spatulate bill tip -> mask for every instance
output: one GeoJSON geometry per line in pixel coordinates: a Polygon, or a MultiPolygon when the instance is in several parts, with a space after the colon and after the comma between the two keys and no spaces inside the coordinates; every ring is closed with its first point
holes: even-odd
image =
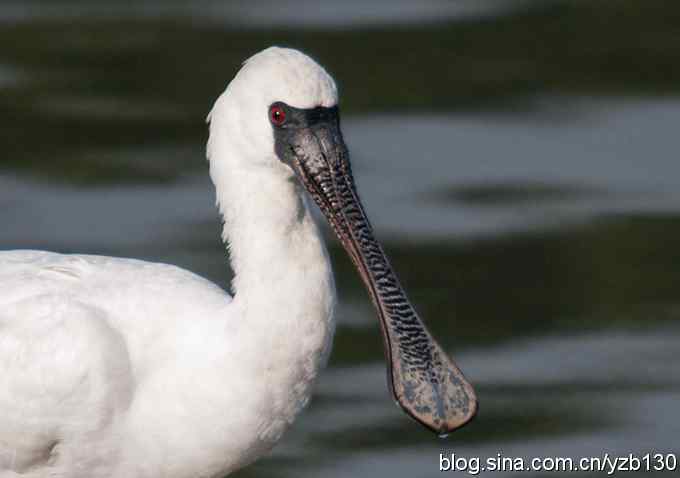
{"type": "Polygon", "coordinates": [[[395,399],[399,405],[408,415],[439,436],[446,435],[462,427],[468,423],[476,416],[479,406],[477,396],[472,386],[451,359],[439,350],[434,361],[425,364],[421,367],[417,367],[398,361],[392,364],[390,385],[395,399]]]}
{"type": "Polygon", "coordinates": [[[410,417],[424,427],[442,439],[448,438],[450,434],[468,425],[477,415],[479,408],[479,401],[474,395],[470,400],[470,404],[469,408],[457,410],[449,416],[443,419],[435,417],[431,412],[413,408],[410,403],[406,402],[400,397],[395,399],[396,404],[410,417]]]}

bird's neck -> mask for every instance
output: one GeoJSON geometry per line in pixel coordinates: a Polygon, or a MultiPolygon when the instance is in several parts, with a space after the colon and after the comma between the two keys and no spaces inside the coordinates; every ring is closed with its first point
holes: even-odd
{"type": "Polygon", "coordinates": [[[211,166],[211,174],[217,186],[218,202],[225,221],[223,237],[229,247],[231,263],[235,274],[233,281],[235,319],[242,323],[247,339],[242,342],[252,343],[252,350],[246,350],[248,367],[253,367],[252,373],[267,377],[267,391],[260,396],[268,395],[269,403],[280,404],[279,409],[271,410],[272,418],[262,423],[263,429],[259,431],[265,441],[275,440],[309,398],[312,383],[328,355],[334,329],[333,310],[335,303],[335,289],[330,262],[321,234],[294,178],[278,171],[264,170],[241,171],[222,176],[211,166]]]}
{"type": "Polygon", "coordinates": [[[281,306],[286,306],[286,310],[297,311],[302,305],[311,306],[310,302],[323,300],[321,296],[334,295],[331,266],[322,236],[303,197],[301,188],[292,175],[282,175],[278,172],[263,168],[240,172],[223,187],[217,187],[219,207],[224,219],[223,238],[229,249],[231,265],[234,272],[232,287],[236,300],[249,304],[249,310],[266,310],[282,312],[281,306]]]}

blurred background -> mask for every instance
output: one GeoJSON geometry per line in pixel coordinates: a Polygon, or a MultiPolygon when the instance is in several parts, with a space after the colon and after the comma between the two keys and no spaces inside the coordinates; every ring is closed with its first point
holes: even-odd
{"type": "Polygon", "coordinates": [[[468,456],[578,456],[680,451],[680,158],[677,145],[680,129],[680,3],[660,0],[392,0],[388,1],[226,0],[1,0],[0,13],[0,246],[126,256],[177,264],[228,287],[230,277],[204,154],[206,113],[246,57],[272,44],[300,48],[320,61],[339,83],[344,129],[365,206],[417,309],[478,388],[482,407],[476,422],[441,441],[402,415],[388,396],[378,324],[359,279],[335,241],[330,241],[340,293],[339,326],[331,361],[312,404],[271,455],[235,477],[438,477],[439,452],[468,456]]]}

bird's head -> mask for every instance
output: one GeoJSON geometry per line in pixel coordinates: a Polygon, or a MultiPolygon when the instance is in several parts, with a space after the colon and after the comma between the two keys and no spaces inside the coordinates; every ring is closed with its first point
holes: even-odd
{"type": "Polygon", "coordinates": [[[238,164],[232,164],[231,168],[268,166],[277,168],[282,158],[278,155],[282,133],[316,126],[314,119],[305,115],[314,111],[334,111],[337,119],[338,94],[334,80],[322,67],[308,56],[294,49],[271,47],[256,54],[247,60],[215,104],[209,116],[211,127],[211,141],[228,140],[232,148],[238,148],[240,154],[229,157],[238,164]]]}
{"type": "Polygon", "coordinates": [[[239,154],[224,155],[225,161],[232,161],[227,171],[240,168],[273,170],[300,183],[321,210],[356,267],[370,295],[380,320],[388,366],[388,383],[396,401],[412,417],[438,434],[444,434],[467,423],[477,412],[477,400],[473,389],[453,361],[432,337],[411,305],[382,248],[375,238],[354,184],[348,151],[341,134],[336,84],[328,73],[312,59],[295,49],[269,48],[248,59],[211,111],[211,129],[208,149],[214,148],[231,149],[239,154]]]}

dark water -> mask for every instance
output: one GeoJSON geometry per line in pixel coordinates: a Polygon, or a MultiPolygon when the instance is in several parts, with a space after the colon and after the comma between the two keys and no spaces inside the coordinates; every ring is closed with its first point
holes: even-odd
{"type": "Polygon", "coordinates": [[[343,94],[344,126],[360,191],[377,231],[421,314],[478,388],[482,407],[476,422],[441,441],[399,413],[387,393],[378,324],[355,273],[335,242],[331,243],[340,294],[339,327],[330,367],[321,379],[315,399],[272,455],[236,476],[249,477],[438,477],[439,453],[478,457],[574,457],[653,452],[679,452],[680,420],[680,164],[676,139],[680,122],[679,9],[657,2],[498,2],[350,3],[296,2],[3,2],[0,6],[0,142],[0,248],[35,248],[128,256],[179,264],[226,286],[229,278],[203,152],[205,113],[245,57],[274,42],[310,50],[338,79],[343,94]]]}

